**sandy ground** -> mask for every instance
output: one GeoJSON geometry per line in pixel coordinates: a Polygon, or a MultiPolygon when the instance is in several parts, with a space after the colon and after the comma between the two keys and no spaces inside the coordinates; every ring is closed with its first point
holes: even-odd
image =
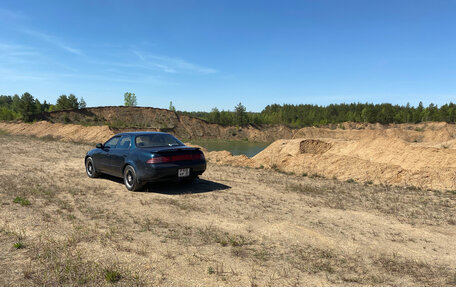
{"type": "Polygon", "coordinates": [[[0,182],[0,286],[98,286],[102,285],[131,286],[409,286],[456,286],[456,193],[366,185],[357,183],[290,175],[270,170],[209,164],[207,172],[193,185],[171,183],[150,185],[144,192],[128,192],[120,181],[109,177],[90,179],[85,174],[83,160],[85,153],[92,146],[2,134],[0,138],[0,182]]]}

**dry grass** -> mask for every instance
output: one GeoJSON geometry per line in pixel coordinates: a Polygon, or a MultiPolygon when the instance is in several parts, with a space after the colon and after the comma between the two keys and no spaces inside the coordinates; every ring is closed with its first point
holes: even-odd
{"type": "Polygon", "coordinates": [[[413,188],[404,189],[283,174],[266,170],[210,165],[207,172],[195,185],[167,184],[151,185],[146,192],[129,193],[120,182],[110,178],[90,179],[84,173],[83,156],[91,146],[0,134],[1,161],[3,165],[0,175],[0,286],[277,286],[338,286],[342,285],[411,286],[456,286],[456,218],[456,194],[451,192],[425,191],[413,188]]]}
{"type": "Polygon", "coordinates": [[[399,221],[411,224],[416,224],[439,225],[444,222],[451,225],[455,225],[456,216],[454,212],[456,209],[456,203],[454,193],[450,192],[431,191],[418,189],[413,187],[401,188],[386,186],[373,186],[368,188],[362,185],[350,185],[346,183],[333,181],[323,187],[306,184],[291,182],[286,184],[287,190],[303,194],[310,205],[313,200],[318,200],[318,205],[324,205],[330,208],[357,210],[375,210],[386,215],[394,216],[399,221]],[[309,196],[312,200],[308,200],[309,196]]]}

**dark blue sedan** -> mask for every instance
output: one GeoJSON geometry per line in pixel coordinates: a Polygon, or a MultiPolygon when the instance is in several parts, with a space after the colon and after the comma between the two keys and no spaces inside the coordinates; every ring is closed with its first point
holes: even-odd
{"type": "Polygon", "coordinates": [[[206,168],[206,161],[203,153],[199,148],[189,147],[170,134],[159,132],[130,132],[117,134],[103,144],[97,144],[95,149],[90,150],[85,157],[85,162],[86,172],[89,177],[94,178],[100,175],[101,173],[123,178],[126,188],[133,191],[141,189],[146,183],[159,181],[174,180],[192,181],[204,172],[206,168]]]}

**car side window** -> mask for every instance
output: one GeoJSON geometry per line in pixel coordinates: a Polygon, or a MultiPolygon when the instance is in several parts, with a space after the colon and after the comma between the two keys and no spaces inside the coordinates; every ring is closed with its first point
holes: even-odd
{"type": "Polygon", "coordinates": [[[117,137],[114,137],[107,141],[104,145],[104,147],[111,148],[115,148],[120,139],[120,136],[115,136],[117,137]]]}
{"type": "Polygon", "coordinates": [[[117,145],[117,148],[122,149],[129,149],[131,144],[131,137],[129,136],[122,136],[122,137],[117,145]]]}

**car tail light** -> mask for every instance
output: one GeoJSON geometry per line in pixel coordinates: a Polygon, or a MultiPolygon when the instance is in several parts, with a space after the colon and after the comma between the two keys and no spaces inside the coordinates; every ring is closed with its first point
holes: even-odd
{"type": "Polygon", "coordinates": [[[193,154],[193,159],[196,160],[204,160],[205,158],[204,154],[203,153],[199,153],[197,154],[193,154]]]}
{"type": "Polygon", "coordinates": [[[162,156],[155,156],[147,160],[146,163],[150,164],[163,163],[191,160],[203,160],[205,159],[204,154],[200,153],[196,154],[186,154],[182,155],[162,156]]]}
{"type": "Polygon", "coordinates": [[[166,157],[153,157],[146,161],[146,163],[150,164],[154,164],[159,163],[167,162],[165,158],[166,157]]]}

